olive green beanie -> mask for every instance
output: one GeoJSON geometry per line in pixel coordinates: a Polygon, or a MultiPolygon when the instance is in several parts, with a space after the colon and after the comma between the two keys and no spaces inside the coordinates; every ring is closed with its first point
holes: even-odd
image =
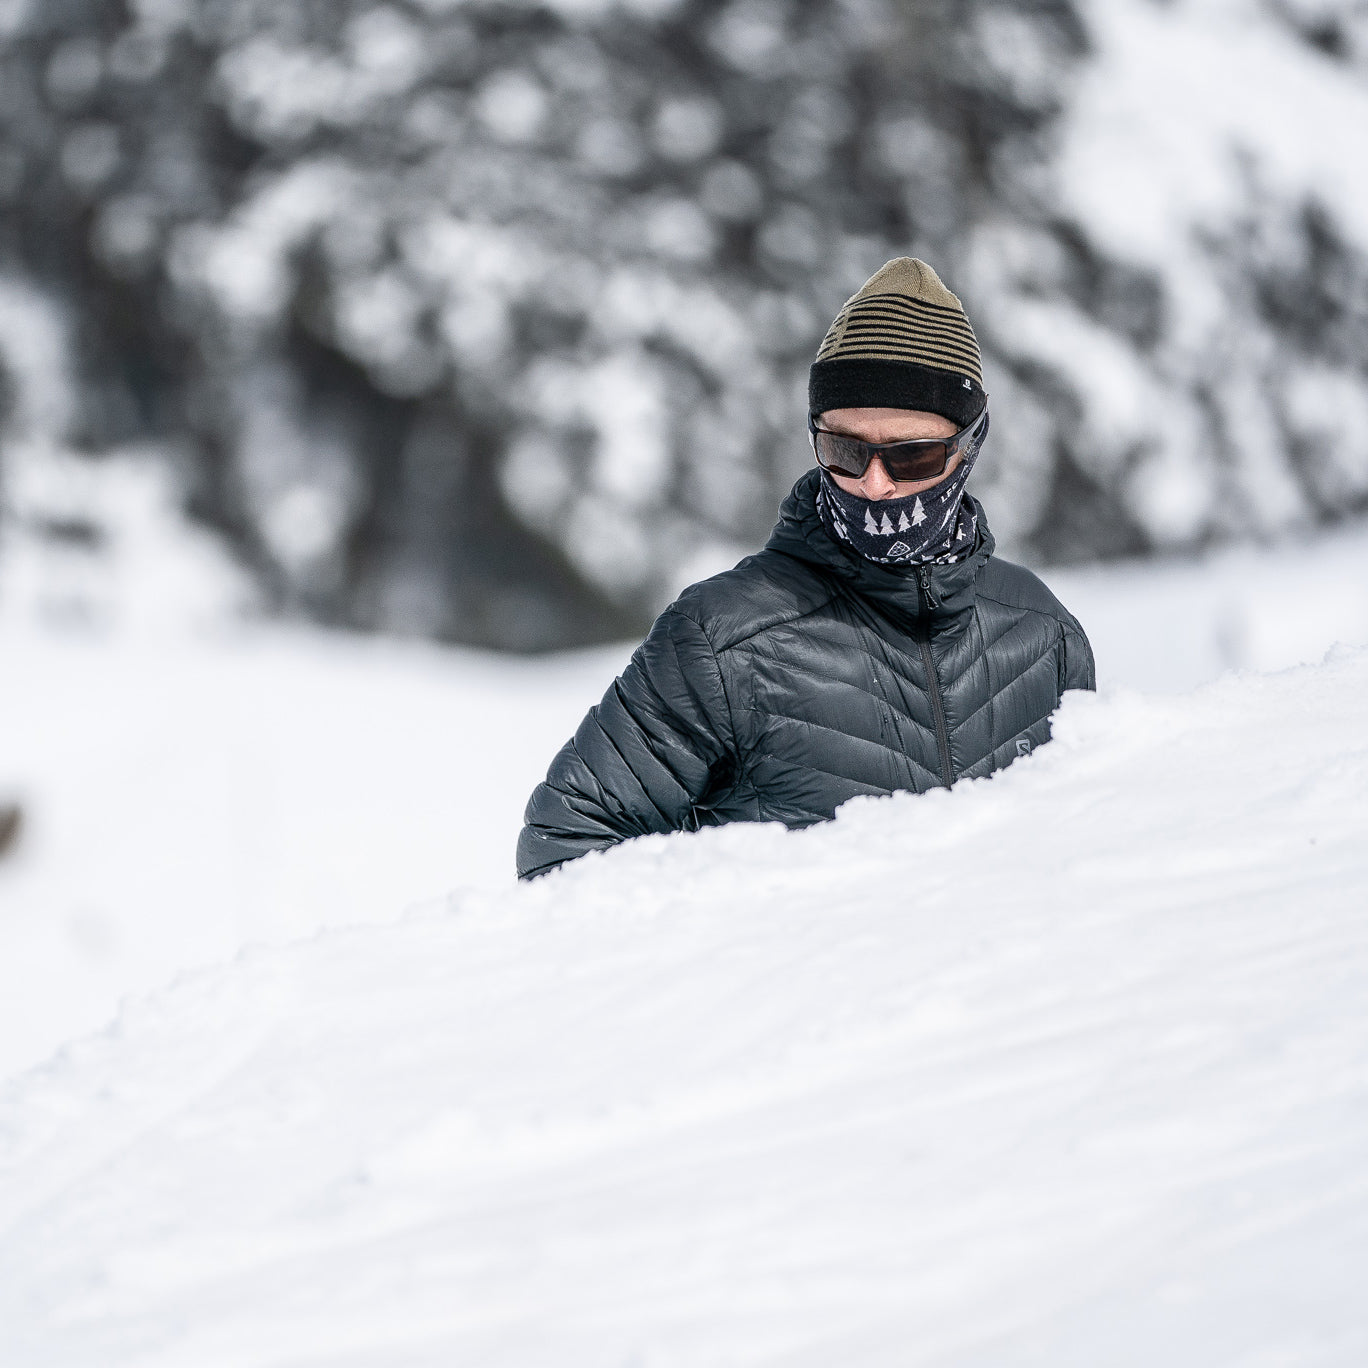
{"type": "Polygon", "coordinates": [[[986,402],[978,343],[958,298],[948,290],[928,263],[902,256],[886,263],[842,308],[827,333],[809,375],[809,409],[814,416],[836,408],[883,407],[912,409],[941,414],[963,429],[977,417],[986,402]]]}

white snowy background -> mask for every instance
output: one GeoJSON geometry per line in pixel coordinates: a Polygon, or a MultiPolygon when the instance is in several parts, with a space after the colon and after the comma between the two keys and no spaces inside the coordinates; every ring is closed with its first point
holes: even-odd
{"type": "MultiPolygon", "coordinates": [[[[1115,2],[1085,7],[1095,49],[1077,73],[1053,166],[1063,209],[1118,258],[1161,268],[1172,307],[1160,339],[1139,347],[1061,299],[1058,255],[1030,217],[984,225],[964,257],[1015,428],[999,425],[981,466],[998,524],[1022,537],[1042,508],[1028,441],[1058,423],[1086,434],[1094,478],[1115,480],[1156,543],[1186,546],[1212,530],[1262,534],[1197,552],[1045,572],[1093,638],[1101,690],[1065,700],[1051,745],[990,782],[846,807],[834,823],[799,833],[747,826],[635,843],[522,888],[512,880],[513,847],[526,795],[632,644],[534,659],[282,625],[221,541],[186,520],[175,448],[128,441],[88,459],[66,317],[27,281],[0,279],[0,354],[6,386],[0,469],[0,798],[22,802],[25,827],[0,872],[0,1361],[7,1368],[416,1368],[420,1365],[1154,1365],[1344,1365],[1368,1363],[1368,524],[1355,515],[1318,527],[1307,500],[1359,497],[1368,480],[1368,409],[1359,354],[1301,356],[1239,309],[1239,285],[1216,270],[1244,223],[1277,234],[1310,197],[1350,243],[1368,243],[1362,5],[1115,2]],[[1080,397],[1065,422],[1010,378],[1016,351],[1054,365],[1080,397]],[[1335,61],[1284,36],[1334,22],[1335,61]],[[1290,439],[1314,448],[1309,485],[1288,472],[1290,439]]],[[[267,521],[305,559],[335,534],[335,507],[288,471],[267,521]]],[[[1007,78],[1030,84],[1029,36],[997,18],[982,38],[1007,78]]],[[[567,555],[593,561],[589,504],[565,529],[567,555]]],[[[658,573],[676,583],[730,546],[694,547],[658,573]]],[[[520,95],[507,85],[486,112],[508,134],[520,95]]],[[[644,393],[634,413],[648,448],[664,411],[644,393]]],[[[608,365],[603,383],[621,398],[641,377],[608,365]]],[[[400,317],[379,360],[408,356],[400,317]]],[[[229,65],[252,112],[252,64],[229,65]]],[[[141,23],[187,9],[143,0],[141,23]]],[[[27,8],[0,4],[0,34],[27,8]]]]}

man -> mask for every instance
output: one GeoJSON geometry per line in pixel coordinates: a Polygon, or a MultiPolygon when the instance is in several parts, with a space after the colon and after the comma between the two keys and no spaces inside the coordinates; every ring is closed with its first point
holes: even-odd
{"type": "Polygon", "coordinates": [[[978,345],[961,305],[927,264],[901,257],[883,266],[839,312],[810,370],[809,427],[817,464],[795,484],[766,548],[727,572],[690,587],[660,618],[625,670],[557,756],[529,802],[518,848],[519,877],[531,878],[569,859],[638,835],[738,821],[779,821],[796,828],[831,817],[840,804],[857,795],[926,790],[995,772],[1049,739],[1049,719],[1065,690],[1095,688],[1092,652],[1081,627],[1031,572],[998,558],[980,506],[964,488],[989,426],[978,345]]]}

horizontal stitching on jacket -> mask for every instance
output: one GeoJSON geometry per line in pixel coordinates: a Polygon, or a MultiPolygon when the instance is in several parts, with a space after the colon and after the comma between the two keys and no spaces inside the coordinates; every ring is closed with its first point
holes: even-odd
{"type": "MultiPolygon", "coordinates": [[[[727,720],[730,733],[730,749],[734,753],[736,749],[736,732],[733,706],[718,658],[718,650],[702,625],[696,619],[672,606],[661,614],[662,619],[666,614],[672,614],[688,622],[697,629],[709,651],[717,678],[717,684],[727,715],[727,720]]],[[[678,656],[678,643],[671,638],[672,647],[678,656]]],[[[728,749],[727,743],[723,740],[722,749],[725,755],[728,749]]],[[[709,769],[714,768],[710,762],[709,769]]]]}
{"type": "MultiPolygon", "coordinates": [[[[830,677],[776,656],[766,657],[792,670],[825,683],[837,682],[870,699],[876,703],[886,706],[895,719],[902,719],[929,735],[933,734],[930,727],[896,705],[885,695],[878,694],[855,683],[846,680],[832,681],[830,677]]],[[[1018,624],[1013,622],[1002,632],[984,644],[982,652],[976,654],[967,667],[952,677],[942,679],[938,677],[943,689],[949,689],[959,682],[986,652],[1009,634],[1018,624]]],[[[1014,680],[1002,689],[993,693],[969,715],[952,729],[952,734],[958,735],[969,720],[976,716],[1004,693],[1014,680]]],[[[878,640],[898,655],[921,664],[921,657],[903,650],[895,644],[876,634],[878,640]]],[[[1056,643],[1052,642],[1034,659],[1025,666],[1023,672],[1033,668],[1053,650],[1056,643]]],[[[927,691],[925,684],[917,684],[916,679],[905,677],[912,687],[925,695],[927,691]]],[[[868,650],[861,646],[856,648],[868,659],[880,663],[868,650]]],[[[746,708],[765,716],[787,716],[787,714],[766,713],[756,708],[746,708]]],[[[893,754],[906,755],[906,751],[896,749],[892,747],[883,747],[893,754]]],[[[792,720],[802,721],[806,719],[796,718],[792,720]]],[[[1037,610],[1022,610],[1033,612],[1037,610]]]]}
{"type": "Polygon", "coordinates": [[[957,724],[952,731],[957,734],[972,722],[975,717],[999,699],[1014,685],[1024,678],[1026,674],[1047,658],[1049,651],[1047,650],[1030,662],[1002,688],[990,694],[988,698],[957,724]]]}
{"type": "MultiPolygon", "coordinates": [[[[730,642],[723,646],[718,646],[713,643],[702,623],[687,613],[677,608],[666,609],[667,612],[673,612],[691,622],[703,632],[713,650],[715,655],[729,651],[777,627],[790,625],[818,613],[840,597],[838,589],[818,605],[789,617],[779,617],[758,627],[747,635],[730,642]]],[[[803,565],[803,562],[785,552],[776,550],[775,554],[785,555],[803,565]]]]}
{"type": "MultiPolygon", "coordinates": [[[[944,689],[956,685],[979,659],[1020,626],[1019,619],[1007,623],[1003,630],[991,638],[985,638],[981,649],[963,670],[952,676],[938,678],[944,689]]],[[[922,725],[913,715],[902,710],[886,697],[849,681],[836,681],[880,703],[886,704],[895,716],[905,719],[918,727],[922,725]]],[[[1038,609],[1006,603],[989,595],[980,594],[976,596],[1014,612],[1031,614],[1063,626],[1063,622],[1053,614],[1038,609]]],[[[920,654],[902,648],[876,632],[872,636],[899,658],[921,664],[920,654]]],[[[735,644],[740,645],[761,635],[771,627],[799,621],[840,598],[838,593],[817,608],[791,619],[762,627],[748,637],[740,639],[735,644]]],[[[826,682],[833,682],[830,678],[775,655],[765,657],[789,669],[796,669],[810,677],[826,682]]],[[[1024,669],[1031,669],[1053,651],[1058,643],[1052,640],[1024,669]]],[[[863,646],[856,646],[862,655],[878,664],[882,662],[863,646]]],[[[1004,691],[998,690],[969,716],[974,716],[1004,691]]],[[[913,687],[924,693],[927,685],[918,683],[909,676],[904,676],[913,687]]]]}
{"type": "MultiPolygon", "coordinates": [[[[1009,636],[1021,623],[1017,620],[1008,623],[1004,629],[990,639],[984,638],[981,649],[963,670],[950,679],[944,681],[948,687],[958,683],[977,661],[1009,636]]],[[[1024,668],[1030,669],[1059,645],[1058,641],[1051,641],[1038,656],[1024,668]]],[[[1032,613],[1063,626],[1059,619],[1035,609],[1020,609],[1015,611],[1032,613]]],[[[990,597],[989,601],[1009,609],[1014,609],[1013,605],[1003,603],[990,597]]],[[[1003,691],[999,690],[993,697],[997,696],[1003,691]]]]}
{"type": "MultiPolygon", "coordinates": [[[[764,717],[810,728],[862,744],[906,760],[934,777],[934,772],[927,766],[923,765],[906,751],[889,746],[883,742],[864,737],[859,737],[835,727],[786,714],[765,712],[757,708],[746,707],[745,711],[752,712],[764,717]]],[[[852,776],[845,775],[768,751],[760,751],[786,764],[812,769],[819,772],[847,779],[851,782],[861,782],[852,776]]]]}
{"type": "MultiPolygon", "coordinates": [[[[858,779],[824,767],[806,762],[792,760],[787,757],[776,755],[766,752],[769,758],[793,768],[841,780],[877,793],[919,792],[915,789],[892,788],[871,784],[866,780],[858,779]]],[[[939,785],[939,781],[934,772],[912,759],[911,763],[939,785]]],[[[892,752],[901,756],[902,752],[892,752]]]]}
{"type": "MultiPolygon", "coordinates": [[[[1013,623],[993,638],[982,643],[982,647],[960,672],[944,682],[949,686],[956,684],[990,651],[1006,640],[1019,624],[1013,623]]],[[[1052,641],[1043,648],[1039,654],[1024,667],[1028,669],[1051,652],[1058,645],[1058,641],[1052,641]]]]}
{"type": "MultiPolygon", "coordinates": [[[[918,647],[914,650],[905,650],[894,642],[889,640],[878,632],[869,628],[863,623],[852,624],[858,626],[863,634],[871,636],[903,660],[913,662],[919,667],[923,666],[923,658],[918,647]]],[[[878,663],[878,658],[864,646],[855,647],[869,659],[878,663]]],[[[840,590],[826,603],[831,603],[842,597],[840,590]]],[[[882,613],[878,613],[876,608],[876,614],[886,622],[892,621],[882,613]]],[[[755,636],[761,635],[765,628],[745,640],[753,640],[755,636]]],[[[771,659],[779,660],[778,656],[770,656],[771,659]]],[[[826,678],[824,675],[819,678],[826,678]]],[[[867,602],[869,600],[861,600],[867,602]]],[[[870,695],[876,697],[878,695],[870,695]]]]}
{"type": "Polygon", "coordinates": [[[976,583],[975,588],[976,597],[1016,612],[1030,613],[1047,618],[1061,625],[1065,623],[1065,618],[1049,610],[1016,603],[1011,603],[980,590],[976,583]]]}
{"type": "MultiPolygon", "coordinates": [[[[637,786],[666,829],[673,825],[648,788],[645,781],[624,753],[617,740],[597,716],[595,720],[602,736],[637,786]]],[[[650,738],[643,728],[641,732],[646,751],[671,778],[677,788],[681,788],[677,778],[661,758],[657,756],[650,744],[650,738]]],[[[614,681],[613,688],[618,704],[628,716],[635,721],[635,716],[622,697],[620,679],[614,681]]],[[[635,818],[636,814],[627,810],[624,814],[635,818]]],[[[592,770],[581,755],[581,762],[592,770]]]]}
{"type": "Polygon", "coordinates": [[[880,795],[889,795],[900,792],[919,793],[916,788],[891,788],[880,785],[872,784],[865,780],[859,780],[813,764],[796,763],[791,767],[818,775],[843,781],[862,790],[867,794],[880,795]]]}
{"type": "MultiPolygon", "coordinates": [[[[918,726],[932,735],[932,729],[921,723],[912,714],[904,712],[893,704],[887,697],[848,680],[836,680],[794,662],[770,657],[787,669],[828,684],[838,684],[869,698],[876,703],[887,706],[894,716],[903,718],[914,726],[918,726]]],[[[908,683],[921,692],[926,694],[926,688],[909,679],[908,683]]],[[[768,716],[787,716],[789,714],[763,713],[768,716]]],[[[762,712],[757,708],[748,708],[749,711],[762,712]]],[[[874,659],[860,648],[867,658],[874,659]]],[[[801,717],[792,720],[805,721],[801,717]]]]}

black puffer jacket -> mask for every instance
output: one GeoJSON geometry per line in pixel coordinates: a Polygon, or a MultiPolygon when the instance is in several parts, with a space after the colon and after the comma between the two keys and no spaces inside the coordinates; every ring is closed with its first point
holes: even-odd
{"type": "Polygon", "coordinates": [[[779,821],[793,828],[831,817],[839,804],[857,795],[926,790],[1000,769],[1049,738],[1049,719],[1065,689],[1094,688],[1093,653],[1079,624],[1029,570],[992,557],[994,542],[980,513],[981,545],[960,564],[886,569],[839,546],[823,528],[815,508],[818,470],[799,479],[766,548],[727,572],[691,587],[660,617],[630,663],[558,755],[528,803],[518,849],[518,875],[528,878],[566,860],[635,836],[737,821],[779,821]]]}

